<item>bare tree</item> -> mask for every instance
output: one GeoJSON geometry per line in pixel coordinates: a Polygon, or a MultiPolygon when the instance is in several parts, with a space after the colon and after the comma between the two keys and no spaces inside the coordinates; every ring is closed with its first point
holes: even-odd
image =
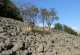
{"type": "Polygon", "coordinates": [[[25,23],[29,23],[31,25],[33,26],[31,27],[35,26],[36,22],[36,18],[39,11],[37,7],[33,5],[29,6],[22,7],[20,8],[21,16],[22,16],[25,23]]]}
{"type": "Polygon", "coordinates": [[[46,18],[47,20],[48,13],[47,9],[41,9],[41,13],[43,24],[43,31],[44,29],[44,24],[46,18]]]}
{"type": "Polygon", "coordinates": [[[57,14],[54,9],[50,9],[50,11],[48,11],[48,15],[46,16],[48,16],[46,20],[47,21],[47,25],[48,25],[50,31],[51,26],[56,19],[56,22],[59,18],[57,15],[57,14]]]}
{"type": "Polygon", "coordinates": [[[41,12],[42,17],[43,21],[43,30],[44,28],[44,22],[45,20],[47,24],[49,28],[50,31],[51,26],[54,21],[54,20],[58,20],[59,19],[54,9],[49,9],[51,10],[46,9],[42,9],[41,12]]]}

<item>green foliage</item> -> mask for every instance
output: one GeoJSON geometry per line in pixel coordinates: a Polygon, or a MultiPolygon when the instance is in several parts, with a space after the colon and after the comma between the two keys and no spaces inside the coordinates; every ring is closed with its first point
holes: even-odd
{"type": "Polygon", "coordinates": [[[4,4],[0,9],[0,16],[4,17],[11,18],[22,21],[22,19],[20,15],[19,10],[10,0],[4,0],[3,4],[4,2],[4,4]]]}
{"type": "Polygon", "coordinates": [[[70,27],[69,27],[66,25],[61,26],[63,25],[59,23],[56,23],[54,27],[55,30],[59,31],[63,31],[70,34],[78,36],[77,35],[79,34],[77,32],[70,27]]]}
{"type": "Polygon", "coordinates": [[[71,28],[65,25],[64,26],[64,32],[66,32],[70,34],[76,35],[77,36],[78,35],[76,31],[75,31],[71,28]]]}
{"type": "Polygon", "coordinates": [[[60,31],[62,30],[62,24],[58,23],[56,23],[54,27],[55,30],[60,31]]]}

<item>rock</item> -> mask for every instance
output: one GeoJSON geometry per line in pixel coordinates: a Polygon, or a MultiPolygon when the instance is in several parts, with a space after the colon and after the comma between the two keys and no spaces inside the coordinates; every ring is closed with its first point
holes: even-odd
{"type": "Polygon", "coordinates": [[[23,27],[27,27],[28,26],[27,22],[26,24],[22,22],[18,21],[8,18],[0,17],[0,55],[80,55],[80,38],[79,36],[75,36],[70,34],[59,32],[55,32],[57,31],[52,32],[49,34],[44,33],[42,34],[38,33],[28,32],[23,30],[22,31],[23,27]]]}
{"type": "Polygon", "coordinates": [[[0,28],[0,33],[4,32],[3,31],[3,28],[1,26],[0,28]]]}
{"type": "Polygon", "coordinates": [[[3,51],[1,55],[8,55],[12,54],[12,50],[7,50],[3,51]]]}

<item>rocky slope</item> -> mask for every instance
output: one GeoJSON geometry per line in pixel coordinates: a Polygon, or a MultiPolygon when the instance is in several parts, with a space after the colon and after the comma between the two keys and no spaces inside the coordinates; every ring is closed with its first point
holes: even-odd
{"type": "Polygon", "coordinates": [[[80,55],[80,37],[78,36],[74,36],[66,33],[56,32],[52,32],[49,34],[44,34],[29,32],[24,32],[21,28],[25,26],[27,27],[27,24],[22,23],[22,22],[7,18],[0,17],[0,55],[80,55]]]}

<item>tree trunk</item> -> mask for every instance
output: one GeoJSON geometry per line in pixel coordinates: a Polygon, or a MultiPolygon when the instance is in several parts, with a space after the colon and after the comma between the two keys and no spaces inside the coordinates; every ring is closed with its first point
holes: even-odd
{"type": "Polygon", "coordinates": [[[43,20],[43,32],[44,30],[44,18],[43,20]]]}

